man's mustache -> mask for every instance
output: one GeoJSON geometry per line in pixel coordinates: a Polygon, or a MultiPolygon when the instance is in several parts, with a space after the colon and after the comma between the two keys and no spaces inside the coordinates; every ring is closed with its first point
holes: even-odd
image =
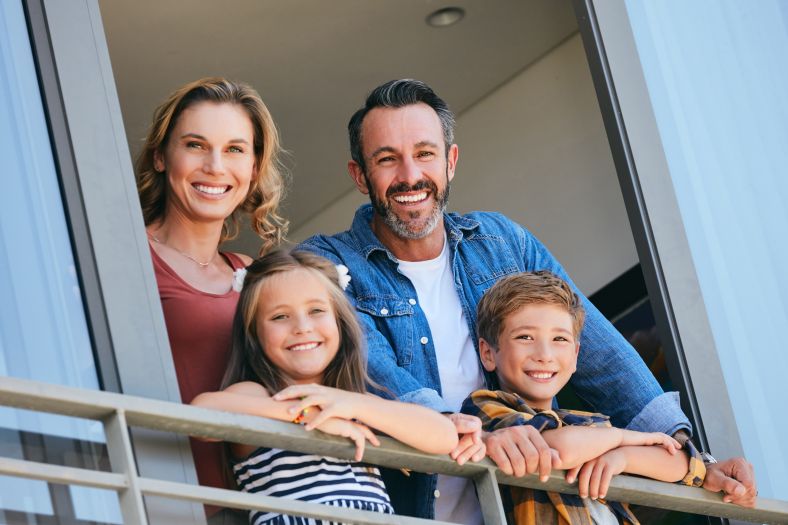
{"type": "Polygon", "coordinates": [[[431,191],[435,196],[437,193],[437,186],[431,181],[423,179],[412,185],[404,182],[403,181],[388,188],[386,192],[386,197],[390,197],[394,194],[399,193],[413,192],[425,190],[431,191]]]}

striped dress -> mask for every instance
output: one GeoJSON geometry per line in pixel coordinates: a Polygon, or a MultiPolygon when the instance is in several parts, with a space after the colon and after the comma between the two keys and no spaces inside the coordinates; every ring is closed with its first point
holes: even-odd
{"type": "MultiPolygon", "coordinates": [[[[393,509],[378,469],[362,463],[271,448],[260,447],[244,459],[233,463],[234,476],[240,489],[247,492],[348,508],[393,514],[393,509]]],[[[329,525],[327,521],[310,518],[282,515],[270,512],[252,511],[250,515],[250,524],[258,525],[329,525]]]]}

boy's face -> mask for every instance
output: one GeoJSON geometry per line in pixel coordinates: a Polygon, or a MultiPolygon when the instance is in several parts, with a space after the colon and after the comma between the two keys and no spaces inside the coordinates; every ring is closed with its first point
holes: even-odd
{"type": "Polygon", "coordinates": [[[533,304],[525,306],[511,314],[505,319],[496,350],[484,339],[479,340],[482,363],[487,371],[496,372],[502,389],[520,395],[533,409],[550,409],[554,397],[567,382],[576,369],[579,345],[574,334],[572,318],[568,312],[560,306],[544,304],[533,304]]]}

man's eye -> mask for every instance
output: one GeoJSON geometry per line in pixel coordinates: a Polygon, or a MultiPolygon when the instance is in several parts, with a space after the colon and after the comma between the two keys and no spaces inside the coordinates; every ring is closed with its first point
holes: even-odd
{"type": "Polygon", "coordinates": [[[380,164],[393,162],[396,158],[392,156],[384,156],[386,157],[382,157],[378,158],[377,163],[380,164]]]}
{"type": "Polygon", "coordinates": [[[424,152],[419,152],[417,155],[417,157],[422,158],[430,158],[434,156],[435,155],[433,152],[429,151],[422,151],[424,152]]]}

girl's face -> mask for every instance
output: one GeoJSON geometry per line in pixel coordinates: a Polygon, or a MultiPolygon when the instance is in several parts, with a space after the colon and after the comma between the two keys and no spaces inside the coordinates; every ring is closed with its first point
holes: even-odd
{"type": "Polygon", "coordinates": [[[255,163],[253,126],[247,114],[240,106],[224,103],[201,102],[187,108],[180,114],[163,151],[154,154],[154,166],[157,171],[166,172],[168,187],[167,214],[177,213],[190,222],[223,221],[246,199],[255,168],[255,163]]]}
{"type": "Polygon", "coordinates": [[[272,363],[280,370],[290,384],[322,383],[324,371],[337,354],[340,338],[335,313],[328,290],[317,276],[305,269],[296,269],[271,276],[261,286],[256,324],[257,332],[263,350],[272,363]]]}

